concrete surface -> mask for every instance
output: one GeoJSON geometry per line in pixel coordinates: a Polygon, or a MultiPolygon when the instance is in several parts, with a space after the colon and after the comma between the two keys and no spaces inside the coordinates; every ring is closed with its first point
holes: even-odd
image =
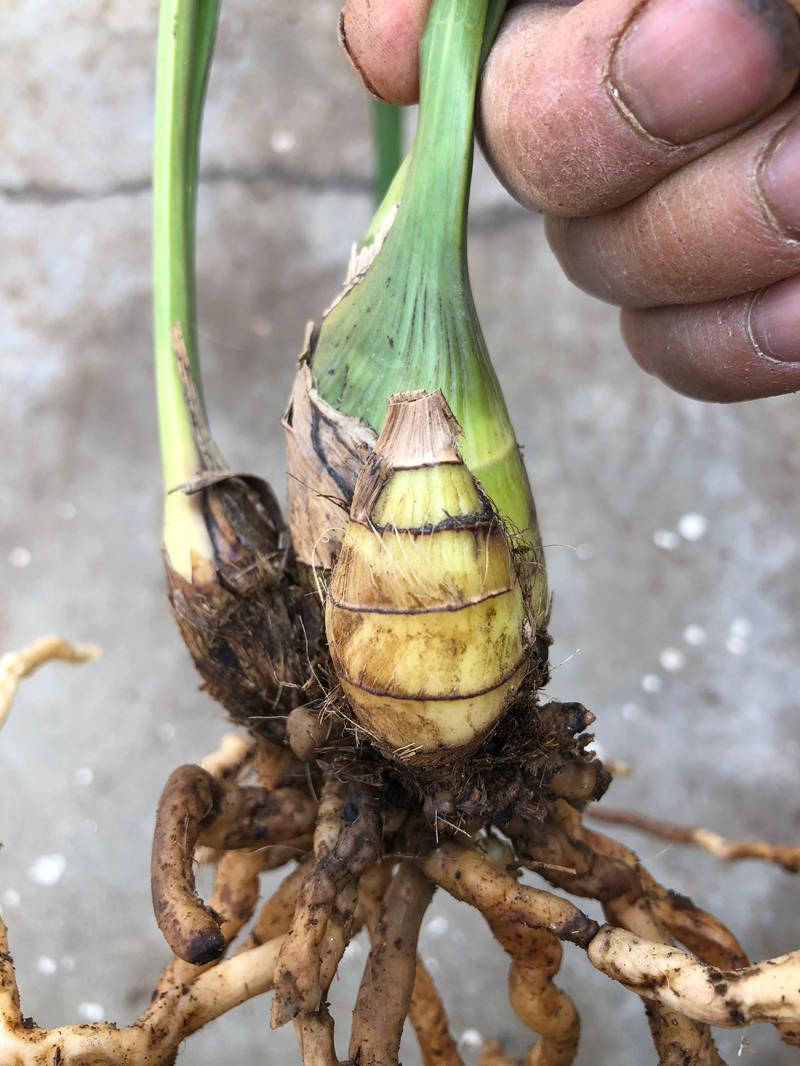
{"type": "MultiPolygon", "coordinates": [[[[6,0],[0,13],[1,440],[0,647],[13,649],[48,631],[102,643],[105,657],[87,667],[50,666],[24,686],[0,741],[0,897],[28,1013],[47,1026],[96,1016],[128,1021],[142,1008],[167,953],[151,916],[147,878],[153,813],[161,786],[175,764],[203,757],[227,728],[223,715],[202,693],[166,610],[159,554],[159,471],[150,359],[149,173],[156,2],[6,0]]],[[[544,243],[540,221],[513,205],[479,164],[471,249],[474,290],[536,488],[555,597],[552,693],[593,707],[599,750],[631,764],[634,773],[613,785],[609,801],[680,821],[706,824],[729,836],[797,840],[800,811],[797,787],[800,589],[797,548],[800,427],[797,396],[723,409],[681,399],[637,370],[622,349],[614,311],[579,294],[561,277],[544,243]]],[[[307,318],[316,315],[337,289],[351,242],[362,233],[369,214],[367,107],[335,44],[336,2],[229,0],[225,6],[206,128],[199,224],[202,354],[215,434],[232,464],[284,482],[279,419],[307,318]]],[[[622,832],[660,879],[726,919],[754,958],[797,948],[797,885],[786,873],[749,862],[728,868],[689,850],[622,832]]],[[[477,1034],[500,1034],[518,1054],[528,1039],[504,999],[506,960],[467,910],[437,896],[421,941],[468,1057],[477,1034]]],[[[584,1016],[580,1066],[654,1062],[640,1005],[567,949],[561,978],[584,1016]]],[[[291,1032],[269,1033],[263,998],[190,1040],[180,1061],[194,1064],[297,1061],[291,1032]]],[[[727,1060],[782,1066],[800,1058],[763,1025],[745,1034],[719,1033],[727,1060]]],[[[334,989],[334,1011],[345,1018],[364,958],[361,943],[349,953],[334,989]]],[[[413,1039],[406,1041],[403,1060],[419,1062],[413,1039]]]]}

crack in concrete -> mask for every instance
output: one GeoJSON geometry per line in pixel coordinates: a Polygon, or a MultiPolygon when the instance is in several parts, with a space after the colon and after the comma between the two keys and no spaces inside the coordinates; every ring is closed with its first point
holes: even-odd
{"type": "MultiPolygon", "coordinates": [[[[227,182],[249,185],[265,182],[317,192],[335,192],[360,195],[371,192],[372,184],[369,178],[346,173],[321,174],[288,168],[279,164],[268,164],[258,168],[240,168],[208,167],[201,172],[200,185],[215,185],[227,182]]],[[[76,202],[94,202],[117,196],[136,196],[150,191],[151,181],[149,175],[119,182],[109,186],[97,188],[76,188],[33,182],[17,186],[0,184],[0,197],[10,202],[25,204],[54,205],[76,202]]]]}
{"type": "MultiPolygon", "coordinates": [[[[242,168],[208,167],[201,172],[200,186],[213,186],[228,182],[245,186],[267,183],[319,193],[328,192],[361,196],[371,194],[373,186],[370,178],[344,172],[325,174],[293,169],[274,163],[258,168],[242,168]]],[[[32,182],[22,186],[0,185],[0,198],[12,203],[51,206],[73,203],[92,203],[117,196],[132,197],[150,192],[151,184],[150,176],[143,176],[96,189],[53,186],[32,182]]],[[[471,212],[469,223],[470,231],[476,234],[503,230],[531,218],[542,220],[538,213],[532,213],[512,200],[501,204],[485,205],[471,212]]]]}

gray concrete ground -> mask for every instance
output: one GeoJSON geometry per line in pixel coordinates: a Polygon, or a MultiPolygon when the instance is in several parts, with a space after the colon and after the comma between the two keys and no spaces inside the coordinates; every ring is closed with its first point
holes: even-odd
{"type": "MultiPolygon", "coordinates": [[[[147,881],[153,813],[161,786],[175,764],[201,758],[227,728],[223,713],[201,693],[166,609],[159,553],[159,473],[150,353],[149,176],[156,2],[7,0],[0,12],[0,263],[1,647],[14,648],[48,631],[103,644],[104,658],[87,667],[51,666],[25,685],[0,741],[0,899],[28,1013],[44,1026],[98,1017],[127,1021],[142,1008],[167,953],[152,919],[147,881]]],[[[597,748],[633,767],[611,790],[610,802],[741,837],[797,840],[800,811],[797,787],[800,589],[796,531],[800,523],[797,396],[723,409],[678,398],[637,370],[622,349],[614,311],[576,292],[560,275],[544,243],[540,221],[511,203],[479,163],[470,251],[476,297],[535,485],[555,594],[553,695],[585,701],[597,714],[597,748]]],[[[307,317],[316,315],[336,290],[350,247],[369,215],[367,108],[335,42],[336,2],[227,0],[210,94],[199,215],[201,337],[213,428],[230,462],[284,484],[280,417],[307,317]]],[[[707,856],[622,831],[657,877],[726,919],[754,958],[797,948],[797,887],[788,874],[752,863],[725,868],[707,856]]],[[[467,910],[438,896],[423,929],[422,951],[442,987],[455,1031],[470,1056],[478,1034],[500,1034],[518,1054],[528,1039],[504,999],[506,960],[467,910]]],[[[640,1005],[568,948],[561,977],[585,1019],[580,1066],[653,1062],[640,1005]]],[[[263,998],[190,1040],[180,1061],[194,1064],[297,1061],[291,1032],[269,1033],[263,998]]],[[[763,1026],[744,1034],[719,1032],[727,1060],[781,1066],[800,1059],[763,1026]]],[[[361,942],[347,953],[333,1008],[345,1020],[365,951],[361,942]]],[[[406,1041],[404,1062],[419,1061],[413,1040],[406,1041]]]]}

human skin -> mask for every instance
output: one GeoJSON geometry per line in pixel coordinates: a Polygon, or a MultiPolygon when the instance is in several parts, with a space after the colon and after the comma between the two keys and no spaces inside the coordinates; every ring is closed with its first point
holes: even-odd
{"type": "MultiPolygon", "coordinates": [[[[548,239],[566,274],[583,289],[622,308],[622,334],[638,365],[679,391],[702,400],[730,402],[800,390],[800,93],[795,91],[800,71],[800,25],[796,8],[784,0],[584,0],[562,3],[512,2],[483,73],[478,106],[481,143],[494,172],[518,201],[544,214],[548,239]]],[[[418,43],[431,0],[345,0],[341,35],[353,64],[369,91],[392,103],[409,104],[418,96],[418,43]]]]}

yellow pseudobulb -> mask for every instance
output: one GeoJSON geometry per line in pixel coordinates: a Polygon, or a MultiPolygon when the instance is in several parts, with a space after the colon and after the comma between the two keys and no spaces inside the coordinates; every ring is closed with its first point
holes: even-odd
{"type": "Polygon", "coordinates": [[[333,662],[350,706],[359,721],[384,749],[407,761],[475,744],[498,720],[524,676],[533,635],[522,587],[503,526],[489,500],[463,463],[456,443],[460,429],[440,391],[431,394],[420,391],[391,397],[384,428],[356,484],[347,530],[328,590],[326,628],[333,662]]]}

